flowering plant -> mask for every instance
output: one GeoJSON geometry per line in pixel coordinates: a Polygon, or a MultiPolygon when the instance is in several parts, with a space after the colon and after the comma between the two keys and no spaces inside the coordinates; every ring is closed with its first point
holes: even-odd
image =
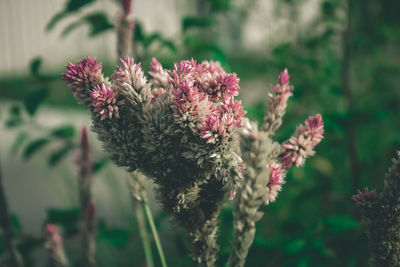
{"type": "Polygon", "coordinates": [[[293,165],[301,166],[306,158],[314,154],[313,148],[321,141],[323,132],[322,118],[319,114],[306,120],[305,125],[298,126],[294,135],[282,145],[272,140],[272,136],[281,124],[293,87],[289,85],[289,74],[286,70],[280,74],[277,85],[273,86],[269,98],[268,112],[261,128],[246,118],[240,101],[236,100],[239,88],[239,79],[236,74],[226,72],[218,62],[197,62],[193,60],[182,61],[175,64],[172,70],[165,70],[156,59],[152,60],[149,73],[152,78],[148,81],[140,66],[130,58],[121,59],[121,64],[111,77],[112,81],[102,75],[101,66],[96,59],[89,57],[74,64],[69,63],[63,76],[75,98],[91,111],[94,131],[115,163],[129,171],[139,170],[157,184],[158,196],[165,210],[172,215],[175,221],[186,230],[193,245],[193,257],[203,266],[214,266],[218,249],[215,239],[217,231],[217,217],[222,207],[224,195],[228,194],[234,200],[235,212],[235,234],[230,261],[231,266],[243,266],[255,232],[255,222],[261,217],[258,208],[262,202],[268,204],[274,201],[284,182],[285,170],[293,165]]]}

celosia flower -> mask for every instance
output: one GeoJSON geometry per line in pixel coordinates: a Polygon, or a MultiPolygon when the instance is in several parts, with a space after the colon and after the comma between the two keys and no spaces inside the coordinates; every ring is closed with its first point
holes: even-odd
{"type": "Polygon", "coordinates": [[[141,63],[135,64],[132,58],[127,57],[120,60],[121,66],[118,66],[117,69],[112,76],[115,86],[122,88],[121,93],[124,93],[124,91],[132,91],[136,90],[140,91],[147,84],[147,80],[141,68],[141,63]]]}
{"type": "Polygon", "coordinates": [[[96,87],[91,93],[92,103],[93,104],[95,113],[103,120],[107,118],[107,116],[110,120],[113,116],[119,118],[119,110],[118,106],[123,104],[123,100],[117,101],[118,93],[114,93],[108,88],[104,84],[96,87]]]}
{"type": "Polygon", "coordinates": [[[290,77],[288,73],[288,70],[286,69],[279,75],[278,80],[278,82],[281,87],[289,83],[290,77]]]}
{"type": "Polygon", "coordinates": [[[194,129],[196,128],[198,123],[204,120],[211,112],[211,104],[208,100],[207,96],[203,93],[199,92],[197,88],[188,81],[184,80],[177,88],[172,90],[172,94],[175,99],[175,105],[172,107],[175,112],[174,116],[179,123],[186,122],[188,126],[194,129]]]}
{"type": "Polygon", "coordinates": [[[168,88],[169,84],[169,77],[168,71],[164,70],[162,66],[157,60],[158,59],[153,58],[151,63],[150,65],[150,69],[149,74],[153,77],[152,81],[155,86],[157,87],[161,87],[168,88]]]}
{"type": "Polygon", "coordinates": [[[324,131],[322,117],[319,113],[313,117],[311,116],[306,120],[305,125],[299,125],[296,130],[295,134],[283,145],[286,151],[281,157],[281,160],[284,168],[290,168],[294,164],[297,166],[302,166],[304,163],[306,158],[310,156],[314,155],[315,151],[313,150],[316,145],[322,140],[324,131]]]}
{"type": "Polygon", "coordinates": [[[369,201],[377,197],[377,193],[375,189],[371,191],[368,190],[368,187],[365,187],[363,193],[362,191],[358,189],[357,192],[357,194],[352,196],[352,199],[356,205],[361,206],[365,204],[369,201]]]}
{"type": "Polygon", "coordinates": [[[267,205],[271,202],[275,201],[279,192],[280,192],[282,188],[282,184],[284,184],[285,183],[284,178],[285,175],[281,165],[276,163],[272,163],[267,166],[270,170],[269,181],[267,185],[267,192],[266,205],[267,205]]]}
{"type": "Polygon", "coordinates": [[[66,71],[62,75],[64,80],[67,82],[74,97],[79,100],[82,104],[86,105],[90,105],[91,101],[90,93],[94,86],[98,85],[103,82],[102,68],[101,64],[97,63],[96,58],[88,57],[74,64],[70,63],[66,66],[66,71]]]}

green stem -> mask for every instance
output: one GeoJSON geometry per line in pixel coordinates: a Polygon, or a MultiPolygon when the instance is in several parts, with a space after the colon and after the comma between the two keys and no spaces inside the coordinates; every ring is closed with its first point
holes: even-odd
{"type": "Polygon", "coordinates": [[[147,202],[142,202],[143,207],[145,211],[146,215],[151,227],[152,232],[156,245],[160,258],[162,266],[164,267],[168,267],[167,266],[163,250],[161,244],[158,234],[151,211],[147,202]]]}
{"type": "Polygon", "coordinates": [[[154,267],[153,257],[149,240],[149,236],[146,228],[146,224],[143,212],[143,210],[139,205],[135,205],[136,216],[139,226],[139,230],[143,243],[143,247],[145,255],[146,261],[148,267],[154,267]]]}

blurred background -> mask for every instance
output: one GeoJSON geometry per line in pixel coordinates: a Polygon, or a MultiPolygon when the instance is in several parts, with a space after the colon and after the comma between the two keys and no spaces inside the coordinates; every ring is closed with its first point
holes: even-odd
{"type": "MultiPolygon", "coordinates": [[[[257,233],[245,266],[367,266],[368,254],[366,241],[350,198],[357,189],[366,186],[381,190],[385,173],[395,152],[400,146],[400,52],[400,1],[389,0],[133,0],[131,17],[135,20],[134,43],[134,56],[147,71],[152,57],[156,57],[167,68],[180,59],[218,60],[227,71],[237,73],[241,80],[240,97],[250,118],[262,122],[270,85],[284,68],[288,68],[295,89],[281,128],[276,137],[280,142],[288,139],[298,125],[311,115],[322,113],[325,125],[325,139],[317,148],[317,155],[307,161],[305,167],[290,169],[283,189],[276,202],[262,208],[264,216],[257,226],[257,233]]],[[[28,266],[46,266],[46,260],[42,237],[44,223],[52,222],[62,226],[67,252],[74,263],[79,256],[77,170],[75,164],[81,126],[90,126],[89,113],[76,103],[61,77],[65,64],[95,55],[102,64],[106,75],[110,75],[117,63],[117,38],[114,24],[122,13],[120,0],[0,0],[0,151],[3,182],[19,247],[28,266]]],[[[94,161],[93,196],[97,204],[98,229],[97,234],[97,256],[100,266],[144,266],[145,260],[127,184],[127,175],[110,162],[94,135],[90,135],[90,144],[94,161]]],[[[169,266],[195,266],[190,256],[190,247],[183,232],[175,227],[160,209],[149,184],[150,202],[169,266]]],[[[232,238],[232,206],[228,200],[221,214],[218,241],[221,247],[218,266],[223,266],[229,255],[232,238]]],[[[0,260],[5,254],[5,246],[0,241],[0,260]]]]}

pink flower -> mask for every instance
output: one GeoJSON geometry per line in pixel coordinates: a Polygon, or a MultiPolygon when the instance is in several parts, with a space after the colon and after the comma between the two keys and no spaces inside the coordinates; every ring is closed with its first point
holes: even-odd
{"type": "Polygon", "coordinates": [[[365,187],[363,192],[358,189],[357,192],[357,194],[352,196],[352,200],[354,201],[356,205],[361,206],[365,204],[369,201],[375,198],[376,198],[377,194],[375,189],[371,191],[369,191],[367,187],[365,187]]]}
{"type": "Polygon", "coordinates": [[[129,14],[131,10],[131,0],[123,0],[122,2],[122,6],[125,14],[129,14]]]}
{"type": "Polygon", "coordinates": [[[175,117],[178,121],[185,122],[189,123],[192,128],[196,128],[196,124],[200,122],[210,114],[211,110],[211,104],[208,100],[207,96],[203,93],[199,92],[189,81],[185,80],[175,89],[172,90],[172,93],[175,99],[175,105],[172,107],[175,111],[175,117]]]}
{"type": "Polygon", "coordinates": [[[279,192],[280,192],[282,188],[282,184],[284,184],[285,183],[284,178],[285,175],[281,165],[276,163],[272,163],[267,166],[270,170],[269,181],[267,185],[267,192],[266,205],[267,205],[271,202],[275,201],[279,192]]]}
{"type": "Polygon", "coordinates": [[[104,84],[96,87],[93,91],[91,95],[92,100],[92,104],[94,107],[94,112],[103,120],[107,118],[107,116],[110,120],[113,116],[119,118],[119,108],[118,106],[123,104],[123,101],[117,101],[118,93],[114,93],[108,88],[104,84]]]}
{"type": "Polygon", "coordinates": [[[70,63],[66,66],[66,71],[62,75],[63,79],[67,82],[74,97],[79,100],[82,104],[89,105],[91,101],[90,100],[90,94],[92,89],[97,85],[103,82],[102,67],[100,63],[97,63],[96,58],[88,57],[74,64],[70,63]]]}
{"type": "Polygon", "coordinates": [[[315,117],[311,116],[305,121],[305,125],[299,125],[296,130],[295,134],[291,136],[289,140],[282,145],[286,151],[282,154],[281,158],[282,164],[284,168],[290,168],[294,164],[297,166],[302,166],[304,163],[306,158],[310,156],[314,155],[315,151],[313,150],[316,145],[322,140],[324,131],[322,117],[319,113],[315,117]]]}
{"type": "Polygon", "coordinates": [[[45,229],[46,233],[46,238],[45,247],[48,249],[53,249],[58,248],[62,246],[62,237],[59,235],[57,226],[53,224],[47,224],[45,229]]]}
{"type": "Polygon", "coordinates": [[[122,94],[131,92],[132,91],[140,91],[147,84],[147,80],[144,74],[140,63],[135,64],[133,58],[125,57],[124,59],[120,59],[121,65],[117,67],[117,69],[112,76],[112,79],[114,79],[114,83],[120,90],[122,94]]]}
{"type": "Polygon", "coordinates": [[[278,83],[281,87],[289,83],[290,77],[288,73],[288,70],[286,69],[279,75],[278,79],[278,83]]]}
{"type": "Polygon", "coordinates": [[[168,71],[164,70],[161,64],[154,58],[152,58],[152,61],[150,65],[150,69],[149,73],[153,78],[152,80],[154,85],[157,87],[161,87],[168,88],[169,86],[169,77],[168,71]]]}

